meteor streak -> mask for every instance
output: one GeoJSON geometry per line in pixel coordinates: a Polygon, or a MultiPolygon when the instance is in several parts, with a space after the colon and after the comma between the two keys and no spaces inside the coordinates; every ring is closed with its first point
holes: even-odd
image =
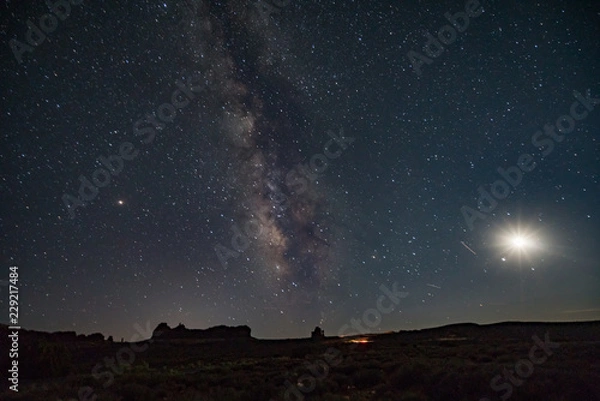
{"type": "Polygon", "coordinates": [[[462,245],[472,253],[475,255],[477,255],[475,251],[474,251],[467,245],[466,244],[464,241],[460,241],[462,245]]]}

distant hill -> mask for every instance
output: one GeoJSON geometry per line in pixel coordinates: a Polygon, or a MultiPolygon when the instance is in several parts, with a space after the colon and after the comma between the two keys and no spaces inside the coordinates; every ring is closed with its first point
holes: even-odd
{"type": "MultiPolygon", "coordinates": [[[[512,321],[482,325],[470,323],[461,323],[438,327],[415,330],[405,330],[380,334],[366,335],[376,337],[380,340],[387,340],[408,342],[421,341],[452,340],[467,339],[477,341],[488,341],[492,339],[516,339],[529,338],[534,334],[543,335],[545,331],[550,331],[554,339],[560,340],[564,339],[584,341],[597,341],[600,336],[600,321],[562,322],[520,322],[512,321]]],[[[359,337],[362,335],[358,334],[352,337],[359,337]]]]}
{"type": "MultiPolygon", "coordinates": [[[[79,341],[84,342],[101,342],[105,341],[104,335],[100,333],[95,333],[87,335],[83,334],[78,334],[74,331],[45,332],[41,331],[29,330],[21,328],[19,331],[19,338],[42,340],[56,342],[75,342],[79,341]]],[[[4,324],[0,324],[0,338],[5,339],[9,332],[9,326],[4,324]]],[[[1,339],[0,344],[2,344],[1,339]]]]}
{"type": "MultiPolygon", "coordinates": [[[[514,338],[526,337],[531,333],[537,333],[547,330],[551,330],[554,336],[593,341],[597,340],[600,334],[600,321],[584,321],[580,322],[506,322],[482,325],[468,323],[454,324],[440,327],[415,330],[404,330],[382,334],[357,334],[348,337],[355,337],[364,335],[413,341],[439,338],[466,337],[473,339],[484,339],[493,337],[514,338]]],[[[239,339],[251,339],[251,328],[245,325],[241,326],[229,326],[221,325],[203,329],[188,329],[182,324],[172,328],[166,323],[160,323],[154,330],[152,334],[152,340],[172,340],[239,339]]],[[[19,329],[19,337],[29,342],[44,341],[48,342],[94,344],[111,343],[112,337],[106,339],[102,333],[95,333],[87,335],[71,331],[47,332],[23,329],[19,329]]],[[[0,346],[8,346],[9,325],[0,324],[0,346]]],[[[303,340],[299,338],[282,340],[260,340],[264,342],[272,341],[277,342],[303,340]]]]}

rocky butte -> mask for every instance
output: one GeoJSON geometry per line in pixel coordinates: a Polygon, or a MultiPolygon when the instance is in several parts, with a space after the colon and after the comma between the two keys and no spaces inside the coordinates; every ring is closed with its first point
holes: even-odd
{"type": "Polygon", "coordinates": [[[176,328],[170,328],[167,323],[160,323],[155,329],[152,334],[152,339],[160,341],[185,339],[212,340],[239,339],[251,339],[251,328],[245,325],[232,327],[223,325],[207,328],[209,329],[187,329],[183,324],[179,324],[176,328]]]}

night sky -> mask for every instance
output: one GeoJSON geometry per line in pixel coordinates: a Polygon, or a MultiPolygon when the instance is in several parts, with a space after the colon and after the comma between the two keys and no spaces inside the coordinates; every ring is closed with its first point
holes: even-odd
{"type": "Polygon", "coordinates": [[[258,338],[307,337],[317,324],[329,335],[375,306],[383,285],[408,293],[391,313],[385,314],[369,331],[407,330],[463,322],[600,320],[600,79],[600,3],[592,1],[499,2],[451,1],[169,1],[144,0],[71,4],[49,10],[43,1],[6,1],[0,7],[1,52],[0,193],[2,323],[8,323],[7,283],[10,265],[19,266],[20,323],[23,328],[50,331],[69,330],[131,338],[135,323],[154,328],[159,322],[199,329],[217,325],[248,325],[258,338]]]}

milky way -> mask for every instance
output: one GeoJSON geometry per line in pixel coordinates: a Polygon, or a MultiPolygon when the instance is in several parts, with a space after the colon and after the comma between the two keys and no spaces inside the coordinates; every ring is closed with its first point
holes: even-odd
{"type": "MultiPolygon", "coordinates": [[[[304,155],[299,152],[299,144],[316,125],[308,122],[301,103],[306,100],[300,87],[303,79],[299,69],[293,71],[294,75],[288,75],[283,65],[293,69],[287,61],[285,35],[267,15],[262,15],[255,5],[247,2],[231,2],[219,9],[211,8],[204,2],[189,3],[184,8],[183,13],[193,13],[184,24],[188,44],[203,75],[207,77],[210,103],[207,107],[220,111],[219,131],[224,144],[222,157],[229,157],[228,182],[238,194],[233,214],[235,228],[230,232],[235,242],[216,249],[222,260],[241,254],[258,259],[266,283],[282,289],[291,294],[300,291],[317,292],[335,277],[335,244],[332,233],[335,228],[334,219],[328,211],[324,184],[317,188],[315,181],[316,172],[308,166],[308,171],[302,171],[298,166],[309,161],[311,154],[304,155]]],[[[330,139],[322,132],[323,141],[330,139]]]]}

